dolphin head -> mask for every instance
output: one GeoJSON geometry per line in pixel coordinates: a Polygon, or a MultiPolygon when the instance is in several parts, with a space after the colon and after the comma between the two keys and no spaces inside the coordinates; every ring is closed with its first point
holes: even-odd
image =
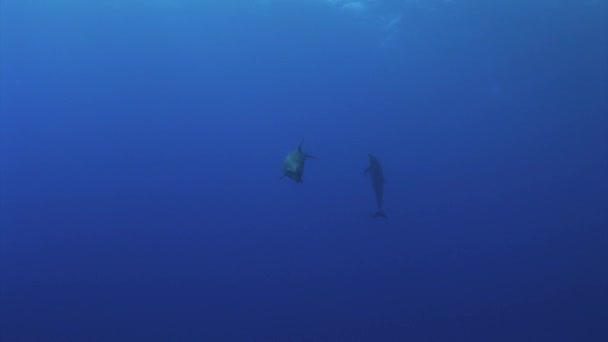
{"type": "Polygon", "coordinates": [[[283,175],[299,183],[302,182],[302,176],[306,157],[303,153],[298,150],[289,153],[286,157],[283,163],[283,175]]]}

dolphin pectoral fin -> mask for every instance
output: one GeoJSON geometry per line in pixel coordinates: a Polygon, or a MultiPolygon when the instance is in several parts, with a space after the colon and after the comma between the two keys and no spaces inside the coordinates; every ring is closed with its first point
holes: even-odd
{"type": "Polygon", "coordinates": [[[314,159],[321,159],[318,157],[313,155],[307,154],[305,154],[306,159],[307,158],[314,159]]]}

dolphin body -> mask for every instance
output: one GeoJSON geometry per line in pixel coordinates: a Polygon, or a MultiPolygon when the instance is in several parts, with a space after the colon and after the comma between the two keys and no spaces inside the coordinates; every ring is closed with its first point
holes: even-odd
{"type": "Polygon", "coordinates": [[[383,189],[385,181],[382,168],[379,161],[376,157],[369,153],[369,164],[368,168],[364,172],[364,176],[369,174],[372,182],[372,185],[375,195],[377,207],[377,212],[372,215],[374,217],[378,217],[387,218],[387,217],[383,210],[383,189]]]}
{"type": "Polygon", "coordinates": [[[303,140],[296,150],[289,153],[286,157],[283,163],[283,168],[284,172],[282,178],[286,176],[298,183],[302,183],[302,177],[304,170],[305,163],[308,158],[315,159],[320,159],[317,157],[304,152],[302,149],[303,140]]]}

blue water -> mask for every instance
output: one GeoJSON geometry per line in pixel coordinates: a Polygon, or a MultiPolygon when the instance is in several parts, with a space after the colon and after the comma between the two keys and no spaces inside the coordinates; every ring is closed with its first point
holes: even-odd
{"type": "Polygon", "coordinates": [[[608,341],[608,2],[603,0],[551,1],[419,0],[338,1],[320,0],[148,0],[0,0],[0,341],[69,341],[608,341]],[[379,158],[386,178],[384,201],[387,220],[370,217],[376,207],[370,179],[363,175],[371,152],[379,158]],[[281,176],[282,159],[304,139],[304,150],[321,158],[307,161],[302,185],[281,176]]]}

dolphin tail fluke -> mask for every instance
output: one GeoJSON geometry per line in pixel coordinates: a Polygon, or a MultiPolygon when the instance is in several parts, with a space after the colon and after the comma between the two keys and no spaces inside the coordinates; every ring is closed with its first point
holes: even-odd
{"type": "Polygon", "coordinates": [[[372,217],[377,218],[382,218],[386,219],[387,217],[385,213],[381,210],[378,211],[372,215],[372,217]]]}

